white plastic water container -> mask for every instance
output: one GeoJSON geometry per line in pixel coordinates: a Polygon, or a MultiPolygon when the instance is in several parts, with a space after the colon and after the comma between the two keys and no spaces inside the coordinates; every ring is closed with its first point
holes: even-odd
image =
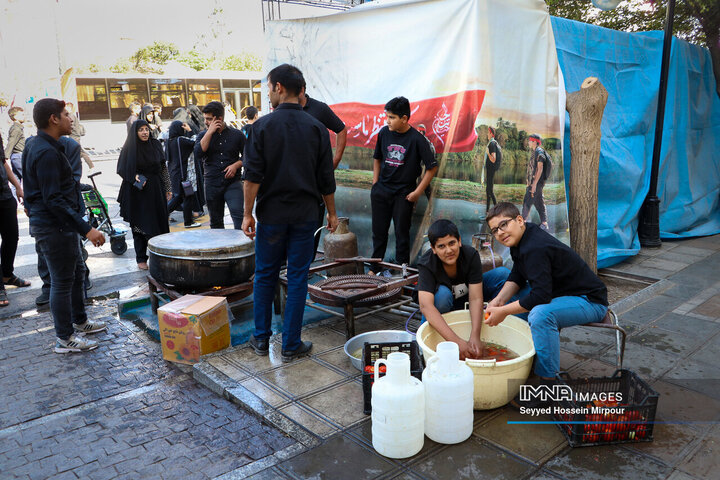
{"type": "Polygon", "coordinates": [[[464,363],[459,361],[459,348],[456,343],[446,341],[438,344],[436,350],[437,354],[430,358],[422,375],[422,382],[425,387],[425,435],[433,441],[444,444],[452,444],[459,443],[469,438],[473,431],[474,377],[471,368],[464,363]]]}
{"type": "Polygon", "coordinates": [[[410,374],[410,358],[406,353],[394,352],[389,354],[387,359],[376,359],[374,381],[372,388],[372,445],[379,454],[391,458],[406,458],[414,455],[422,449],[424,442],[425,393],[422,382],[410,374]],[[383,363],[388,368],[385,377],[379,378],[379,367],[383,363]]]}

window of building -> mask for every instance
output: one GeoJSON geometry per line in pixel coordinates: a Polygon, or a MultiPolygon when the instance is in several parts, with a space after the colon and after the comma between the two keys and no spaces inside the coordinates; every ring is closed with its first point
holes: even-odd
{"type": "Polygon", "coordinates": [[[252,92],[253,98],[253,105],[259,109],[260,109],[262,104],[261,97],[261,81],[257,80],[259,81],[253,81],[252,89],[253,93],[252,92]]]}
{"type": "Polygon", "coordinates": [[[179,107],[186,106],[186,94],[185,81],[182,79],[176,79],[171,78],[167,79],[149,79],[150,93],[150,97],[153,104],[158,103],[162,105],[164,113],[162,115],[163,117],[170,118],[173,110],[179,107]]]}
{"type": "Polygon", "coordinates": [[[78,104],[78,112],[82,120],[106,120],[110,118],[108,106],[108,99],[105,79],[76,79],[76,84],[78,104]]]}
{"type": "Polygon", "coordinates": [[[149,97],[148,92],[148,84],[146,79],[108,79],[108,86],[110,93],[111,122],[125,122],[130,115],[129,106],[133,101],[137,101],[142,105],[148,102],[149,97]]]}
{"type": "Polygon", "coordinates": [[[220,88],[220,79],[214,79],[208,80],[206,79],[187,79],[188,91],[188,100],[190,104],[194,104],[201,108],[208,104],[211,101],[221,101],[220,88]]]}
{"type": "Polygon", "coordinates": [[[250,81],[248,80],[222,79],[223,88],[235,88],[250,89],[250,81]]]}

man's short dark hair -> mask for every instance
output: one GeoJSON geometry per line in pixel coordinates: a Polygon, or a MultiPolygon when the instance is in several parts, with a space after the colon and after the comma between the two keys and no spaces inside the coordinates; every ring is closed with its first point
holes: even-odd
{"type": "Polygon", "coordinates": [[[438,239],[442,238],[448,235],[460,240],[460,234],[458,228],[452,221],[445,219],[438,219],[428,228],[428,238],[432,247],[434,247],[438,239]]]}
{"type": "Polygon", "coordinates": [[[513,203],[507,202],[499,202],[489,210],[486,215],[486,221],[489,222],[492,218],[499,217],[504,217],[515,218],[520,215],[520,211],[513,203]]]}
{"type": "Polygon", "coordinates": [[[210,101],[202,110],[202,114],[210,114],[215,117],[220,118],[224,118],[225,109],[222,103],[218,101],[210,101]]]}
{"type": "Polygon", "coordinates": [[[491,132],[493,136],[496,136],[496,132],[495,128],[494,128],[490,126],[488,128],[490,132],[491,132]]]}
{"type": "Polygon", "coordinates": [[[24,111],[23,108],[19,107],[20,106],[16,106],[11,108],[8,110],[8,115],[14,122],[16,114],[19,112],[24,111]]]}
{"type": "Polygon", "coordinates": [[[410,104],[407,98],[399,96],[392,99],[385,104],[384,110],[392,113],[401,117],[406,116],[409,120],[410,116],[410,104]]]}
{"type": "Polygon", "coordinates": [[[258,114],[258,110],[255,106],[251,106],[247,108],[246,113],[246,117],[250,120],[252,120],[256,118],[258,114]]]}
{"type": "Polygon", "coordinates": [[[305,85],[305,81],[302,73],[298,68],[288,64],[283,64],[274,68],[268,73],[267,78],[270,83],[275,84],[280,83],[287,91],[291,95],[299,95],[302,89],[305,85]]]}
{"type": "Polygon", "coordinates": [[[62,100],[51,98],[45,98],[38,101],[35,105],[33,111],[33,119],[35,124],[38,129],[47,129],[50,123],[50,117],[54,115],[59,118],[64,110],[66,103],[62,100]]]}

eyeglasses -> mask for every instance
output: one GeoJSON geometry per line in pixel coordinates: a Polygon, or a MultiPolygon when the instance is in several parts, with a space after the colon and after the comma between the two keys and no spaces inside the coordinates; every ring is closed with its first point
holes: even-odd
{"type": "Polygon", "coordinates": [[[490,232],[493,236],[497,236],[497,234],[501,231],[506,231],[508,224],[512,221],[517,220],[514,218],[510,219],[507,219],[499,223],[497,227],[493,228],[490,232]]]}

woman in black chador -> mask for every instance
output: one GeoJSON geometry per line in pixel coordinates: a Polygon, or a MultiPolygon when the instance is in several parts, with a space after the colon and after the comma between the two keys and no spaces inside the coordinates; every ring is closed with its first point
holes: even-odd
{"type": "MultiPolygon", "coordinates": [[[[169,172],[172,191],[172,196],[167,206],[169,213],[173,211],[182,203],[182,208],[185,228],[193,228],[202,225],[193,221],[193,211],[199,211],[201,206],[197,199],[196,194],[186,195],[182,182],[188,181],[193,189],[188,171],[189,167],[195,171],[196,166],[193,160],[188,163],[196,143],[185,135],[191,129],[182,122],[177,120],[172,122],[168,130],[168,138],[165,153],[169,172]]],[[[201,193],[199,184],[197,184],[197,194],[201,193]]]]}
{"type": "Polygon", "coordinates": [[[118,201],[120,205],[120,215],[130,226],[132,230],[138,268],[147,270],[147,244],[149,239],[157,235],[169,232],[166,191],[169,191],[169,185],[163,185],[164,181],[169,183],[162,147],[159,141],[151,137],[148,122],[138,119],[133,125],[119,156],[117,172],[122,178],[118,201]]]}

